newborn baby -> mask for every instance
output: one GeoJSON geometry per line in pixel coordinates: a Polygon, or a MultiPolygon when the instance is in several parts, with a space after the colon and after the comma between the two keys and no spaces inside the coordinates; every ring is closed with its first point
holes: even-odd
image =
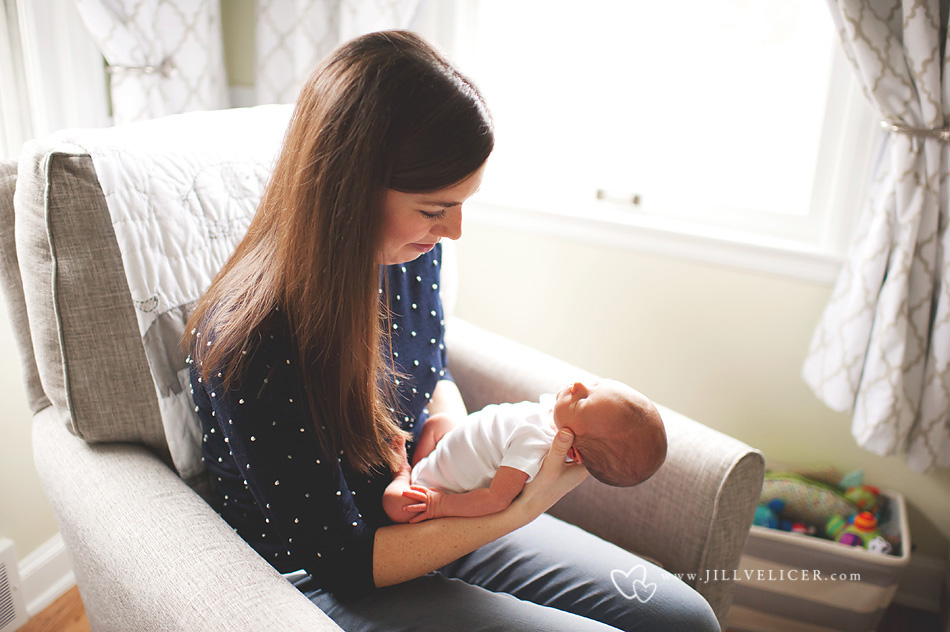
{"type": "Polygon", "coordinates": [[[667,445],[664,425],[656,408],[649,399],[627,385],[611,380],[589,382],[575,382],[564,387],[555,395],[543,395],[538,402],[492,405],[469,415],[465,422],[448,432],[438,441],[439,423],[426,423],[422,430],[415,457],[416,463],[410,470],[408,460],[384,493],[383,507],[394,522],[415,522],[445,516],[480,516],[505,509],[538,472],[558,430],[566,427],[576,436],[567,457],[585,466],[594,477],[606,484],[621,487],[637,485],[652,476],[665,460],[667,445]]]}

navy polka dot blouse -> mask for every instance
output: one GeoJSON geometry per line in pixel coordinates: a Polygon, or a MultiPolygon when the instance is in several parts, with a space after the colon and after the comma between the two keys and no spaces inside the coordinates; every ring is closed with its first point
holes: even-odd
{"type": "MultiPolygon", "coordinates": [[[[322,453],[316,440],[312,418],[292,364],[296,357],[287,331],[268,332],[248,364],[239,386],[226,391],[218,387],[220,374],[203,383],[196,365],[191,368],[192,392],[203,430],[203,459],[219,496],[222,517],[254,548],[280,572],[305,569],[326,589],[341,595],[362,593],[373,588],[372,559],[375,529],[390,522],[381,508],[381,495],[392,476],[387,470],[363,476],[351,469],[342,454],[322,453]]],[[[393,355],[397,370],[406,377],[398,381],[399,419],[403,427],[417,436],[428,415],[427,407],[438,380],[451,378],[446,367],[443,314],[439,294],[441,246],[411,262],[382,268],[388,277],[392,323],[393,355]]]]}

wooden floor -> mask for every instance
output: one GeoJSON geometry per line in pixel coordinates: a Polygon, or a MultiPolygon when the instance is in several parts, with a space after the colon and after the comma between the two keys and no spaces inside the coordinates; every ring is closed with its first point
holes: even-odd
{"type": "Polygon", "coordinates": [[[37,615],[29,620],[27,624],[20,628],[19,632],[90,632],[90,628],[77,587],[73,588],[37,615]]]}
{"type": "MultiPolygon", "coordinates": [[[[878,627],[876,632],[945,632],[940,625],[940,615],[913,609],[897,604],[891,604],[878,627]]],[[[735,632],[730,629],[725,632],[735,632]]]]}
{"type": "Polygon", "coordinates": [[[878,628],[878,632],[944,632],[945,628],[940,625],[941,618],[938,614],[916,610],[893,604],[886,612],[881,624],[878,628]]]}
{"type": "MultiPolygon", "coordinates": [[[[72,589],[28,622],[19,632],[91,632],[77,587],[72,589]]],[[[941,632],[939,623],[940,617],[936,614],[911,609],[895,604],[888,609],[877,632],[941,632]]]]}

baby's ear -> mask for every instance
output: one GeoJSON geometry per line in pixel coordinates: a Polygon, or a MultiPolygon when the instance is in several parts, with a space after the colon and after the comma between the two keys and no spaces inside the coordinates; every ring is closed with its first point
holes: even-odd
{"type": "Polygon", "coordinates": [[[582,464],[582,459],[580,454],[574,446],[571,446],[566,455],[575,463],[582,464]]]}

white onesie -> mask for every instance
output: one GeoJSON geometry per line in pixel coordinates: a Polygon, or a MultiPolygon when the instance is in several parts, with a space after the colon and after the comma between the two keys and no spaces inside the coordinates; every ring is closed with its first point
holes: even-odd
{"type": "Polygon", "coordinates": [[[432,452],[414,466],[411,476],[412,483],[452,493],[459,493],[487,487],[500,466],[508,466],[527,473],[529,482],[537,474],[543,459],[548,453],[556,433],[553,418],[554,395],[542,395],[539,402],[491,405],[469,415],[464,422],[445,435],[432,452]]]}

